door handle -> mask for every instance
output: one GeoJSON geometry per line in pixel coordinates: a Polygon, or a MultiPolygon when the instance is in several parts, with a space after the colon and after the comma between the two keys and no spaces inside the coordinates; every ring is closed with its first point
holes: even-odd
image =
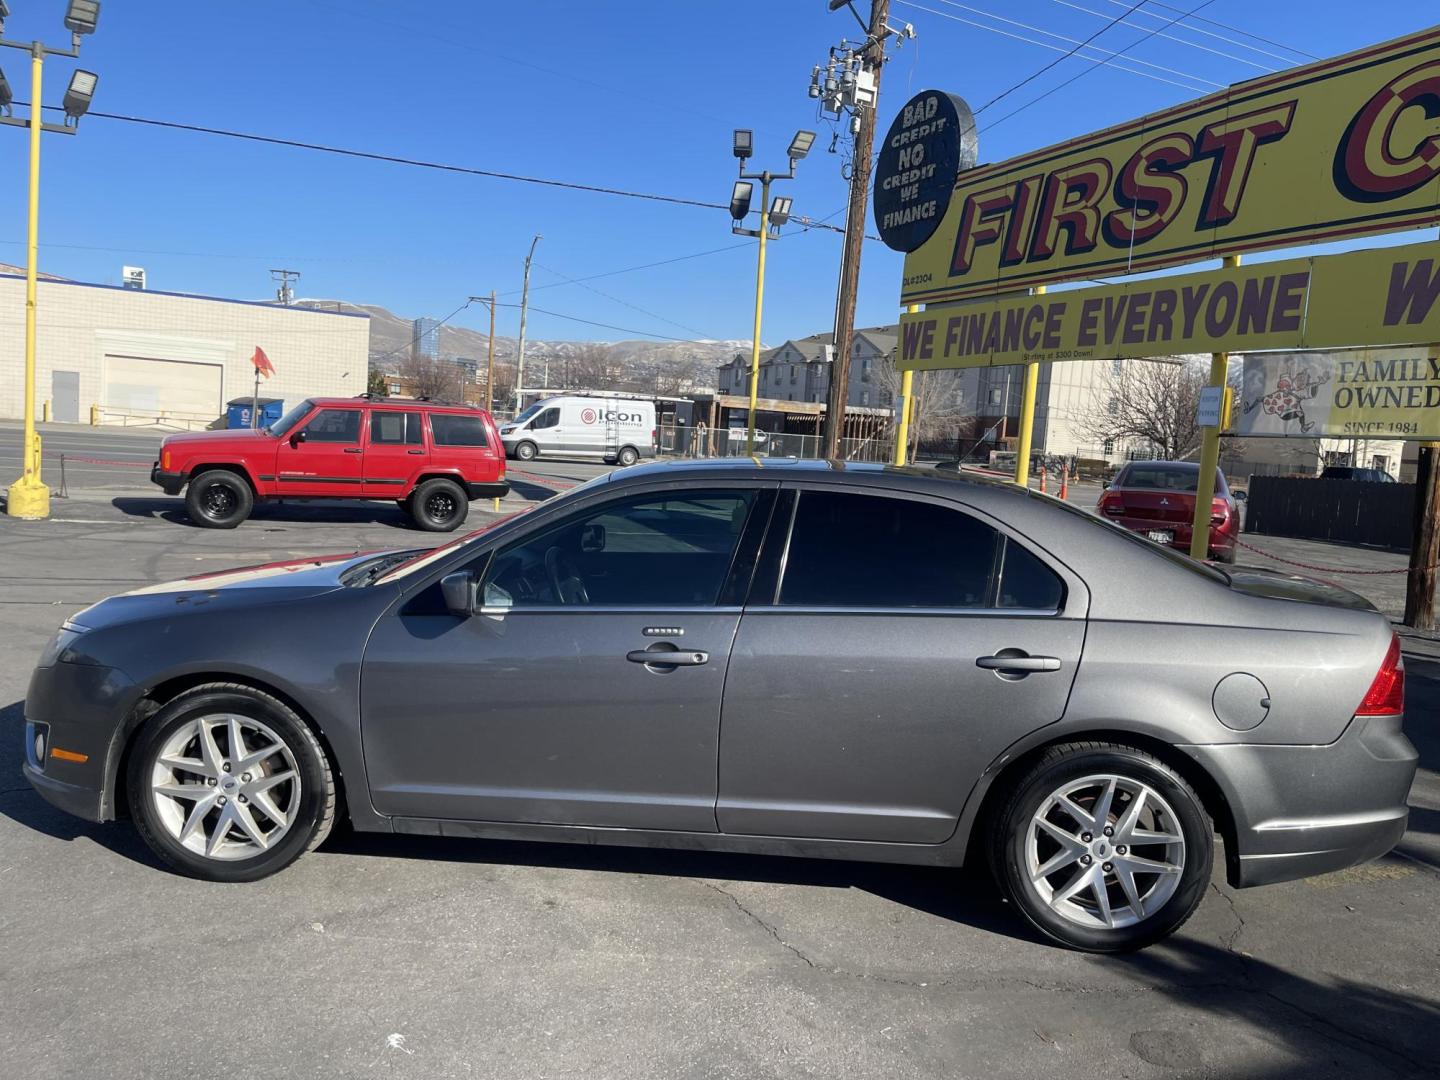
{"type": "Polygon", "coordinates": [[[358,447],[348,447],[344,448],[343,452],[349,454],[358,454],[362,453],[362,448],[358,447]]]}
{"type": "Polygon", "coordinates": [[[409,455],[422,455],[426,452],[422,449],[411,449],[406,451],[409,455]]]}
{"type": "Polygon", "coordinates": [[[709,662],[709,652],[698,650],[679,650],[673,645],[657,643],[646,649],[632,650],[625,655],[628,661],[658,668],[668,669],[681,666],[700,666],[709,662]]]}
{"type": "Polygon", "coordinates": [[[1037,672],[1060,671],[1061,663],[1059,658],[1046,656],[1031,656],[1020,649],[1005,649],[993,655],[978,657],[975,662],[977,667],[996,671],[1002,674],[1022,675],[1037,672]]]}

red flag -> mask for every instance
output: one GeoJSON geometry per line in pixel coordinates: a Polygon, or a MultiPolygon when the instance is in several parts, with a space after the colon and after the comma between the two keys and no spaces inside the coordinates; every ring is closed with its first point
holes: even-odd
{"type": "Polygon", "coordinates": [[[261,347],[257,346],[251,358],[252,363],[259,375],[263,375],[267,378],[275,373],[275,368],[261,347]]]}

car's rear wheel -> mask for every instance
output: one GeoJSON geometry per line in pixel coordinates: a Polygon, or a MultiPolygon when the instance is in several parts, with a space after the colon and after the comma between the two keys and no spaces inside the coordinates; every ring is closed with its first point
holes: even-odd
{"type": "Polygon", "coordinates": [[[131,814],[143,839],[161,859],[184,874],[224,882],[252,881],[276,873],[324,840],[334,822],[336,790],[330,766],[313,733],[295,713],[278,700],[252,688],[231,684],[206,684],[171,700],[146,724],[131,755],[127,780],[131,814]]]}
{"type": "Polygon", "coordinates": [[[622,467],[629,467],[634,465],[638,461],[639,455],[635,448],[627,446],[620,449],[617,459],[618,464],[622,467]]]}
{"type": "Polygon", "coordinates": [[[1213,859],[1213,830],[1199,798],[1182,777],[1152,755],[1128,746],[1077,742],[1048,749],[1015,783],[991,826],[991,860],[999,883],[1022,914],[1041,932],[1068,947],[1095,952],[1120,952],[1144,947],[1172,933],[1190,917],[1202,898],[1209,881],[1213,859]]]}
{"type": "Polygon", "coordinates": [[[470,502],[464,490],[456,482],[442,478],[434,478],[419,485],[410,497],[410,513],[420,527],[428,531],[448,532],[458,527],[467,517],[470,502]]]}
{"type": "Polygon", "coordinates": [[[213,469],[201,474],[190,482],[186,496],[186,508],[191,520],[202,527],[222,529],[234,528],[246,519],[253,509],[254,497],[247,480],[235,473],[224,469],[213,469]]]}

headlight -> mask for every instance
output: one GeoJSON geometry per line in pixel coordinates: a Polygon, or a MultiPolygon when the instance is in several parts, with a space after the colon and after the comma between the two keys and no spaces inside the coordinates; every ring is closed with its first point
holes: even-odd
{"type": "Polygon", "coordinates": [[[36,666],[42,668],[53,666],[59,660],[64,653],[89,628],[67,621],[45,647],[36,666]]]}

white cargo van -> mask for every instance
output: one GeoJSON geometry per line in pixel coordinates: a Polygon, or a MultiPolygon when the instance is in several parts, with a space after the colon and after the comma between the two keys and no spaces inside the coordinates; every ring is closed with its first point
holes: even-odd
{"type": "Polygon", "coordinates": [[[501,439],[509,456],[524,461],[541,455],[555,457],[601,458],[607,463],[630,466],[641,458],[656,456],[656,417],[654,401],[603,395],[568,395],[545,399],[532,404],[513,420],[500,426],[501,439]]]}

